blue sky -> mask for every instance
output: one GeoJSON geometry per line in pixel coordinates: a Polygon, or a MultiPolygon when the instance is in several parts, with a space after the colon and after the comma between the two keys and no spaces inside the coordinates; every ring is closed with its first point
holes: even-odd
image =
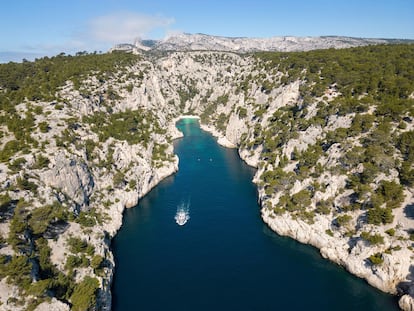
{"type": "Polygon", "coordinates": [[[219,0],[188,1],[182,0],[152,0],[148,1],[130,0],[3,0],[0,6],[0,62],[12,60],[18,61],[25,57],[30,59],[46,55],[54,55],[61,52],[72,53],[79,51],[105,51],[116,43],[132,42],[137,37],[159,39],[177,32],[198,33],[227,36],[265,37],[290,35],[297,36],[338,35],[358,37],[389,38],[401,38],[414,39],[414,0],[408,0],[289,0],[219,0]]]}

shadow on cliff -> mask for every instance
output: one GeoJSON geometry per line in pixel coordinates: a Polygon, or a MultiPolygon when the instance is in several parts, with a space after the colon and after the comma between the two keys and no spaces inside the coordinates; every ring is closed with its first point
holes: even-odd
{"type": "Polygon", "coordinates": [[[409,204],[411,205],[406,205],[406,207],[404,209],[405,216],[410,219],[414,219],[414,204],[409,204]]]}
{"type": "Polygon", "coordinates": [[[414,265],[411,265],[409,269],[409,273],[407,277],[406,276],[407,281],[400,282],[397,286],[398,295],[411,294],[411,295],[414,294],[414,265]],[[411,293],[410,292],[410,287],[411,289],[411,293]]]}
{"type": "Polygon", "coordinates": [[[18,202],[18,200],[10,200],[0,205],[0,223],[2,223],[9,220],[13,217],[14,213],[14,210],[18,202]]]}

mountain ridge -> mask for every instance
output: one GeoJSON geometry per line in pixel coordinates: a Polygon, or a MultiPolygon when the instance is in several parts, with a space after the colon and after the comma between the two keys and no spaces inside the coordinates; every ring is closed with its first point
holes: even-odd
{"type": "Polygon", "coordinates": [[[342,36],[307,36],[303,37],[293,36],[278,36],[262,38],[256,37],[231,37],[210,35],[199,33],[194,34],[184,33],[179,33],[160,40],[145,40],[137,38],[134,43],[123,43],[115,45],[110,51],[119,50],[127,51],[137,53],[144,51],[193,51],[197,50],[214,51],[222,51],[244,53],[263,51],[292,52],[334,48],[337,49],[378,44],[409,43],[413,40],[397,39],[369,38],[361,38],[342,36]]]}

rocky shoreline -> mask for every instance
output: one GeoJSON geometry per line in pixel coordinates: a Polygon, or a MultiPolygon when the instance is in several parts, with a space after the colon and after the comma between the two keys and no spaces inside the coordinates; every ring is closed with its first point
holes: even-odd
{"type": "MultiPolygon", "coordinates": [[[[121,226],[124,209],[138,205],[138,200],[165,178],[177,171],[179,158],[173,154],[172,140],[182,136],[174,124],[182,117],[200,118],[200,127],[218,138],[218,143],[228,148],[238,148],[240,157],[249,165],[258,169],[254,179],[258,189],[263,221],[274,231],[318,248],[323,256],[340,265],[383,291],[401,296],[400,307],[407,311],[414,311],[413,254],[409,232],[414,226],[414,220],[404,214],[403,208],[414,204],[412,189],[404,187],[404,202],[393,210],[394,216],[392,223],[376,225],[360,222],[363,212],[360,208],[342,213],[342,208],[351,204],[352,190],[345,187],[348,176],[340,168],[340,160],[351,147],[359,145],[366,132],[341,143],[326,144],[314,164],[320,172],[313,177],[311,171],[301,173],[298,156],[316,145],[321,146],[321,139],[337,134],[341,135],[351,127],[356,115],[354,111],[341,115],[333,112],[316,121],[313,119],[340,96],[334,85],[323,91],[325,95],[305,98],[303,94],[304,82],[299,79],[288,80],[287,76],[253,56],[222,52],[172,52],[159,57],[142,56],[136,64],[108,80],[91,76],[84,78],[82,89],[75,89],[71,81],[59,90],[60,103],[32,102],[18,104],[15,109],[22,117],[35,108],[42,112],[34,117],[36,126],[47,120],[49,124],[46,130],[35,129],[32,135],[38,142],[39,148],[28,153],[18,153],[9,161],[20,165],[20,170],[11,170],[6,163],[0,163],[0,186],[10,193],[11,201],[23,200],[30,203],[29,213],[57,201],[75,216],[68,221],[67,226],[52,239],[47,239],[51,263],[63,274],[73,274],[75,284],[79,284],[87,277],[94,277],[99,281],[96,310],[111,310],[111,284],[115,266],[109,242],[121,226]],[[86,241],[94,250],[94,255],[102,257],[104,263],[98,272],[88,265],[67,269],[68,257],[78,255],[70,251],[69,240],[74,237],[86,241]],[[313,191],[299,215],[279,207],[280,198],[292,197],[299,193],[313,191]],[[37,183],[38,197],[23,187],[15,192],[9,187],[24,179],[29,183],[37,183]],[[383,243],[372,245],[360,237],[362,233],[382,236],[383,243]],[[263,178],[268,173],[271,183],[277,184],[280,175],[284,182],[269,193],[263,178]],[[143,141],[125,139],[122,135],[129,131],[143,135],[143,141]],[[330,201],[331,206],[322,213],[315,212],[318,203],[330,201]],[[367,258],[381,253],[382,264],[370,265],[367,258]],[[348,224],[337,226],[337,216],[347,215],[348,224]],[[46,165],[35,166],[41,156],[47,158],[46,165]],[[133,123],[126,131],[122,126],[127,120],[133,123]],[[293,121],[293,113],[304,113],[293,121]],[[108,132],[102,132],[111,121],[108,132]],[[267,144],[273,147],[272,152],[266,149],[267,144]],[[82,225],[78,215],[84,216],[82,225]],[[119,134],[114,124],[122,129],[119,134]],[[91,217],[96,225],[90,226],[91,217]]],[[[9,284],[4,277],[0,283],[0,311],[24,310],[25,304],[14,304],[21,296],[17,287],[9,284]]],[[[34,310],[68,310],[70,305],[53,298],[48,302],[43,300],[34,310]]],[[[387,174],[380,173],[373,182],[373,189],[383,181],[398,181],[398,170],[393,166],[387,174]]],[[[412,119],[407,116],[404,124],[392,123],[392,130],[404,133],[414,129],[412,119]]],[[[10,220],[0,223],[1,237],[8,237],[10,230],[10,220]]],[[[11,246],[0,247],[0,255],[12,257],[15,253],[11,246]]],[[[370,106],[361,117],[373,117],[374,106],[370,106]]],[[[20,234],[22,240],[30,241],[29,231],[20,234]]],[[[352,169],[357,173],[364,171],[361,163],[352,169]]],[[[3,145],[13,138],[13,132],[2,140],[3,145]]],[[[93,255],[82,255],[92,262],[93,255]]]]}
{"type": "MultiPolygon", "coordinates": [[[[409,278],[406,274],[412,268],[411,251],[407,249],[397,257],[391,255],[385,256],[384,262],[382,266],[373,271],[370,267],[367,266],[364,259],[368,257],[372,250],[366,249],[366,245],[360,240],[359,246],[349,254],[349,248],[348,241],[338,236],[330,236],[326,234],[326,228],[330,228],[332,220],[328,217],[318,217],[316,221],[311,225],[303,221],[292,218],[290,214],[280,216],[276,216],[270,211],[264,207],[266,203],[271,200],[265,195],[263,188],[258,185],[259,200],[261,207],[261,215],[263,222],[267,224],[269,228],[279,235],[289,237],[301,243],[312,245],[318,249],[323,258],[327,259],[343,267],[350,273],[367,281],[370,285],[390,294],[399,295],[398,289],[404,279],[409,278]]],[[[414,311],[414,286],[405,289],[407,293],[401,296],[399,300],[399,305],[402,310],[407,311],[414,311]]],[[[201,125],[202,129],[210,133],[217,138],[217,143],[228,148],[237,148],[237,146],[229,141],[227,137],[211,126],[201,125]]],[[[239,156],[249,165],[256,168],[260,165],[255,157],[248,154],[246,151],[239,148],[239,156]]],[[[400,223],[400,228],[401,232],[409,229],[414,226],[414,221],[404,225],[400,223]]],[[[414,195],[408,192],[407,197],[406,205],[414,204],[414,195]]],[[[253,180],[257,185],[261,171],[258,171],[253,180]]],[[[392,241],[387,242],[385,247],[392,247],[392,241]]],[[[380,251],[384,246],[378,248],[380,251]]],[[[396,219],[395,223],[400,222],[396,219]]]]}

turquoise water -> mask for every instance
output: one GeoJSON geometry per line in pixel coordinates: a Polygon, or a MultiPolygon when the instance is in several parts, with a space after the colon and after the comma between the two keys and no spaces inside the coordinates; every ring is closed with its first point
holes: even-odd
{"type": "Polygon", "coordinates": [[[140,310],[342,310],[398,310],[396,299],[373,288],[336,265],[322,258],[314,248],[275,234],[261,221],[255,185],[251,181],[255,171],[240,160],[236,150],[220,147],[212,136],[200,130],[198,123],[195,119],[183,119],[176,125],[185,134],[184,138],[175,142],[175,151],[180,159],[179,172],[166,179],[141,200],[137,207],[125,211],[123,225],[112,244],[116,260],[116,267],[113,288],[113,311],[140,310]],[[190,218],[184,226],[178,226],[174,219],[177,209],[182,204],[188,205],[190,218]]]}

